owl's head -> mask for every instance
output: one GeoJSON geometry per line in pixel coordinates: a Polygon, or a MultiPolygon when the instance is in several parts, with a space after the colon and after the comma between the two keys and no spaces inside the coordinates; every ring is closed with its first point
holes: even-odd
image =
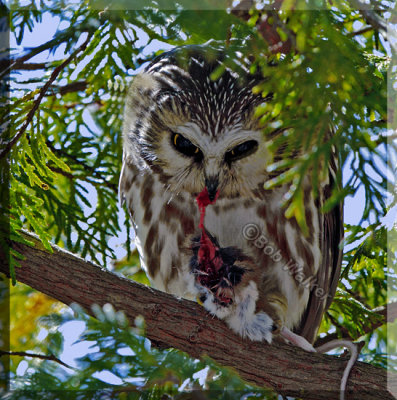
{"type": "Polygon", "coordinates": [[[255,107],[268,99],[253,93],[252,88],[260,82],[260,78],[252,75],[240,64],[239,73],[227,67],[219,52],[209,55],[201,48],[195,46],[176,50],[164,54],[149,65],[144,72],[135,77],[127,97],[124,126],[126,153],[137,166],[142,169],[149,168],[158,175],[170,193],[176,194],[183,192],[196,196],[206,185],[211,198],[219,191],[219,197],[254,196],[263,185],[267,177],[266,168],[270,157],[259,122],[255,115],[255,107]],[[215,80],[214,75],[221,75],[215,80]]]}

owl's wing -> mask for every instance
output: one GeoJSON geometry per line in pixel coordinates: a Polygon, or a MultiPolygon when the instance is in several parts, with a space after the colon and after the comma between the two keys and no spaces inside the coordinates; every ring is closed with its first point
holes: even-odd
{"type": "Polygon", "coordinates": [[[131,197],[131,192],[128,199],[128,194],[132,186],[138,177],[138,169],[134,164],[131,159],[131,155],[127,155],[125,151],[123,154],[123,160],[122,167],[119,180],[119,200],[122,207],[125,203],[130,214],[132,221],[134,221],[131,205],[132,198],[131,197]]]}
{"type": "MultiPolygon", "coordinates": [[[[342,257],[343,252],[339,246],[344,234],[343,219],[343,204],[342,202],[327,213],[321,213],[320,220],[322,229],[321,236],[321,248],[322,260],[316,278],[316,282],[318,286],[313,287],[310,294],[308,306],[304,314],[299,327],[295,332],[305,337],[309,342],[313,343],[317,335],[317,332],[324,313],[328,308],[333,300],[340,277],[342,257]],[[323,293],[317,288],[323,288],[323,293]]],[[[335,183],[334,176],[338,175],[337,164],[337,158],[334,157],[329,168],[334,172],[329,174],[330,182],[324,188],[322,197],[325,202],[331,195],[331,189],[335,183]]]]}

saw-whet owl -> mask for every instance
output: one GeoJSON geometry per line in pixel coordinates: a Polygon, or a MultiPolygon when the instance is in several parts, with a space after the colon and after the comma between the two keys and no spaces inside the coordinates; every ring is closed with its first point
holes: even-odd
{"type": "MultiPolygon", "coordinates": [[[[254,340],[271,340],[283,326],[303,336],[310,342],[314,341],[323,314],[333,298],[340,272],[341,253],[339,246],[343,233],[342,208],[338,205],[326,214],[319,211],[330,194],[338,173],[337,155],[330,160],[328,177],[319,183],[318,195],[314,197],[309,174],[303,181],[306,220],[309,233],[304,235],[294,217],[286,218],[282,205],[290,187],[283,185],[266,191],[263,184],[271,177],[267,167],[278,155],[271,153],[255,110],[262,102],[272,102],[272,95],[265,97],[251,90],[264,79],[260,74],[252,75],[242,62],[237,62],[238,72],[228,66],[223,51],[208,51],[205,46],[185,46],[162,54],[134,78],[126,98],[123,132],[123,165],[120,180],[120,197],[126,204],[134,225],[136,243],[142,264],[155,288],[189,299],[200,299],[207,310],[225,321],[234,332],[254,340]],[[207,195],[207,205],[202,213],[196,199],[202,195],[207,195]],[[204,222],[200,228],[200,214],[204,222]],[[217,73],[222,65],[223,73],[217,73]]],[[[276,128],[274,135],[281,134],[276,128]]]]}

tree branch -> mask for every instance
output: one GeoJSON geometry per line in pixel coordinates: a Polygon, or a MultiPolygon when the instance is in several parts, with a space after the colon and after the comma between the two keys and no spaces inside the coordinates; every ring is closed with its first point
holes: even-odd
{"type": "Polygon", "coordinates": [[[51,96],[54,95],[58,94],[58,93],[63,96],[67,93],[80,91],[84,91],[87,88],[88,84],[86,81],[76,81],[63,86],[59,86],[53,85],[50,87],[51,91],[47,95],[51,96]]]}
{"type": "Polygon", "coordinates": [[[353,37],[360,35],[361,35],[374,29],[372,26],[368,26],[364,28],[357,31],[352,32],[348,34],[348,36],[353,37]]]}
{"type": "MultiPolygon", "coordinates": [[[[19,243],[12,243],[12,248],[25,256],[25,260],[21,261],[21,267],[16,269],[16,275],[18,280],[68,305],[75,302],[80,304],[89,314],[93,304],[103,305],[110,302],[116,310],[123,310],[132,322],[139,314],[145,318],[147,329],[147,336],[155,346],[164,348],[173,347],[186,352],[191,356],[199,358],[206,353],[220,364],[234,368],[243,379],[256,385],[270,387],[284,396],[292,396],[306,399],[325,400],[338,399],[340,381],[347,362],[347,358],[307,352],[277,340],[272,345],[243,339],[231,332],[224,322],[208,315],[204,308],[194,302],[177,298],[169,294],[158,291],[114,274],[54,245],[52,254],[45,250],[36,235],[26,234],[26,239],[35,243],[35,248],[19,243]]],[[[352,371],[348,382],[346,398],[365,400],[390,400],[394,398],[387,389],[387,374],[385,370],[362,362],[357,362],[352,371]]],[[[0,271],[9,276],[9,268],[6,257],[0,257],[0,271]]]]}

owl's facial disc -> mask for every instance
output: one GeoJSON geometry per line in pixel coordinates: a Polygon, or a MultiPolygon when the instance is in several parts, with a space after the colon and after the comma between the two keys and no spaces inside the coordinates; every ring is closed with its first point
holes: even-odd
{"type": "Polygon", "coordinates": [[[203,131],[199,125],[192,121],[182,122],[170,125],[167,134],[163,136],[164,144],[162,148],[164,152],[164,170],[170,178],[169,183],[170,192],[178,193],[182,191],[197,196],[206,186],[210,195],[213,199],[218,191],[220,198],[231,196],[251,196],[258,186],[265,182],[266,172],[265,164],[268,157],[267,149],[260,130],[253,130],[241,124],[230,127],[225,127],[215,135],[213,132],[203,131]]]}

